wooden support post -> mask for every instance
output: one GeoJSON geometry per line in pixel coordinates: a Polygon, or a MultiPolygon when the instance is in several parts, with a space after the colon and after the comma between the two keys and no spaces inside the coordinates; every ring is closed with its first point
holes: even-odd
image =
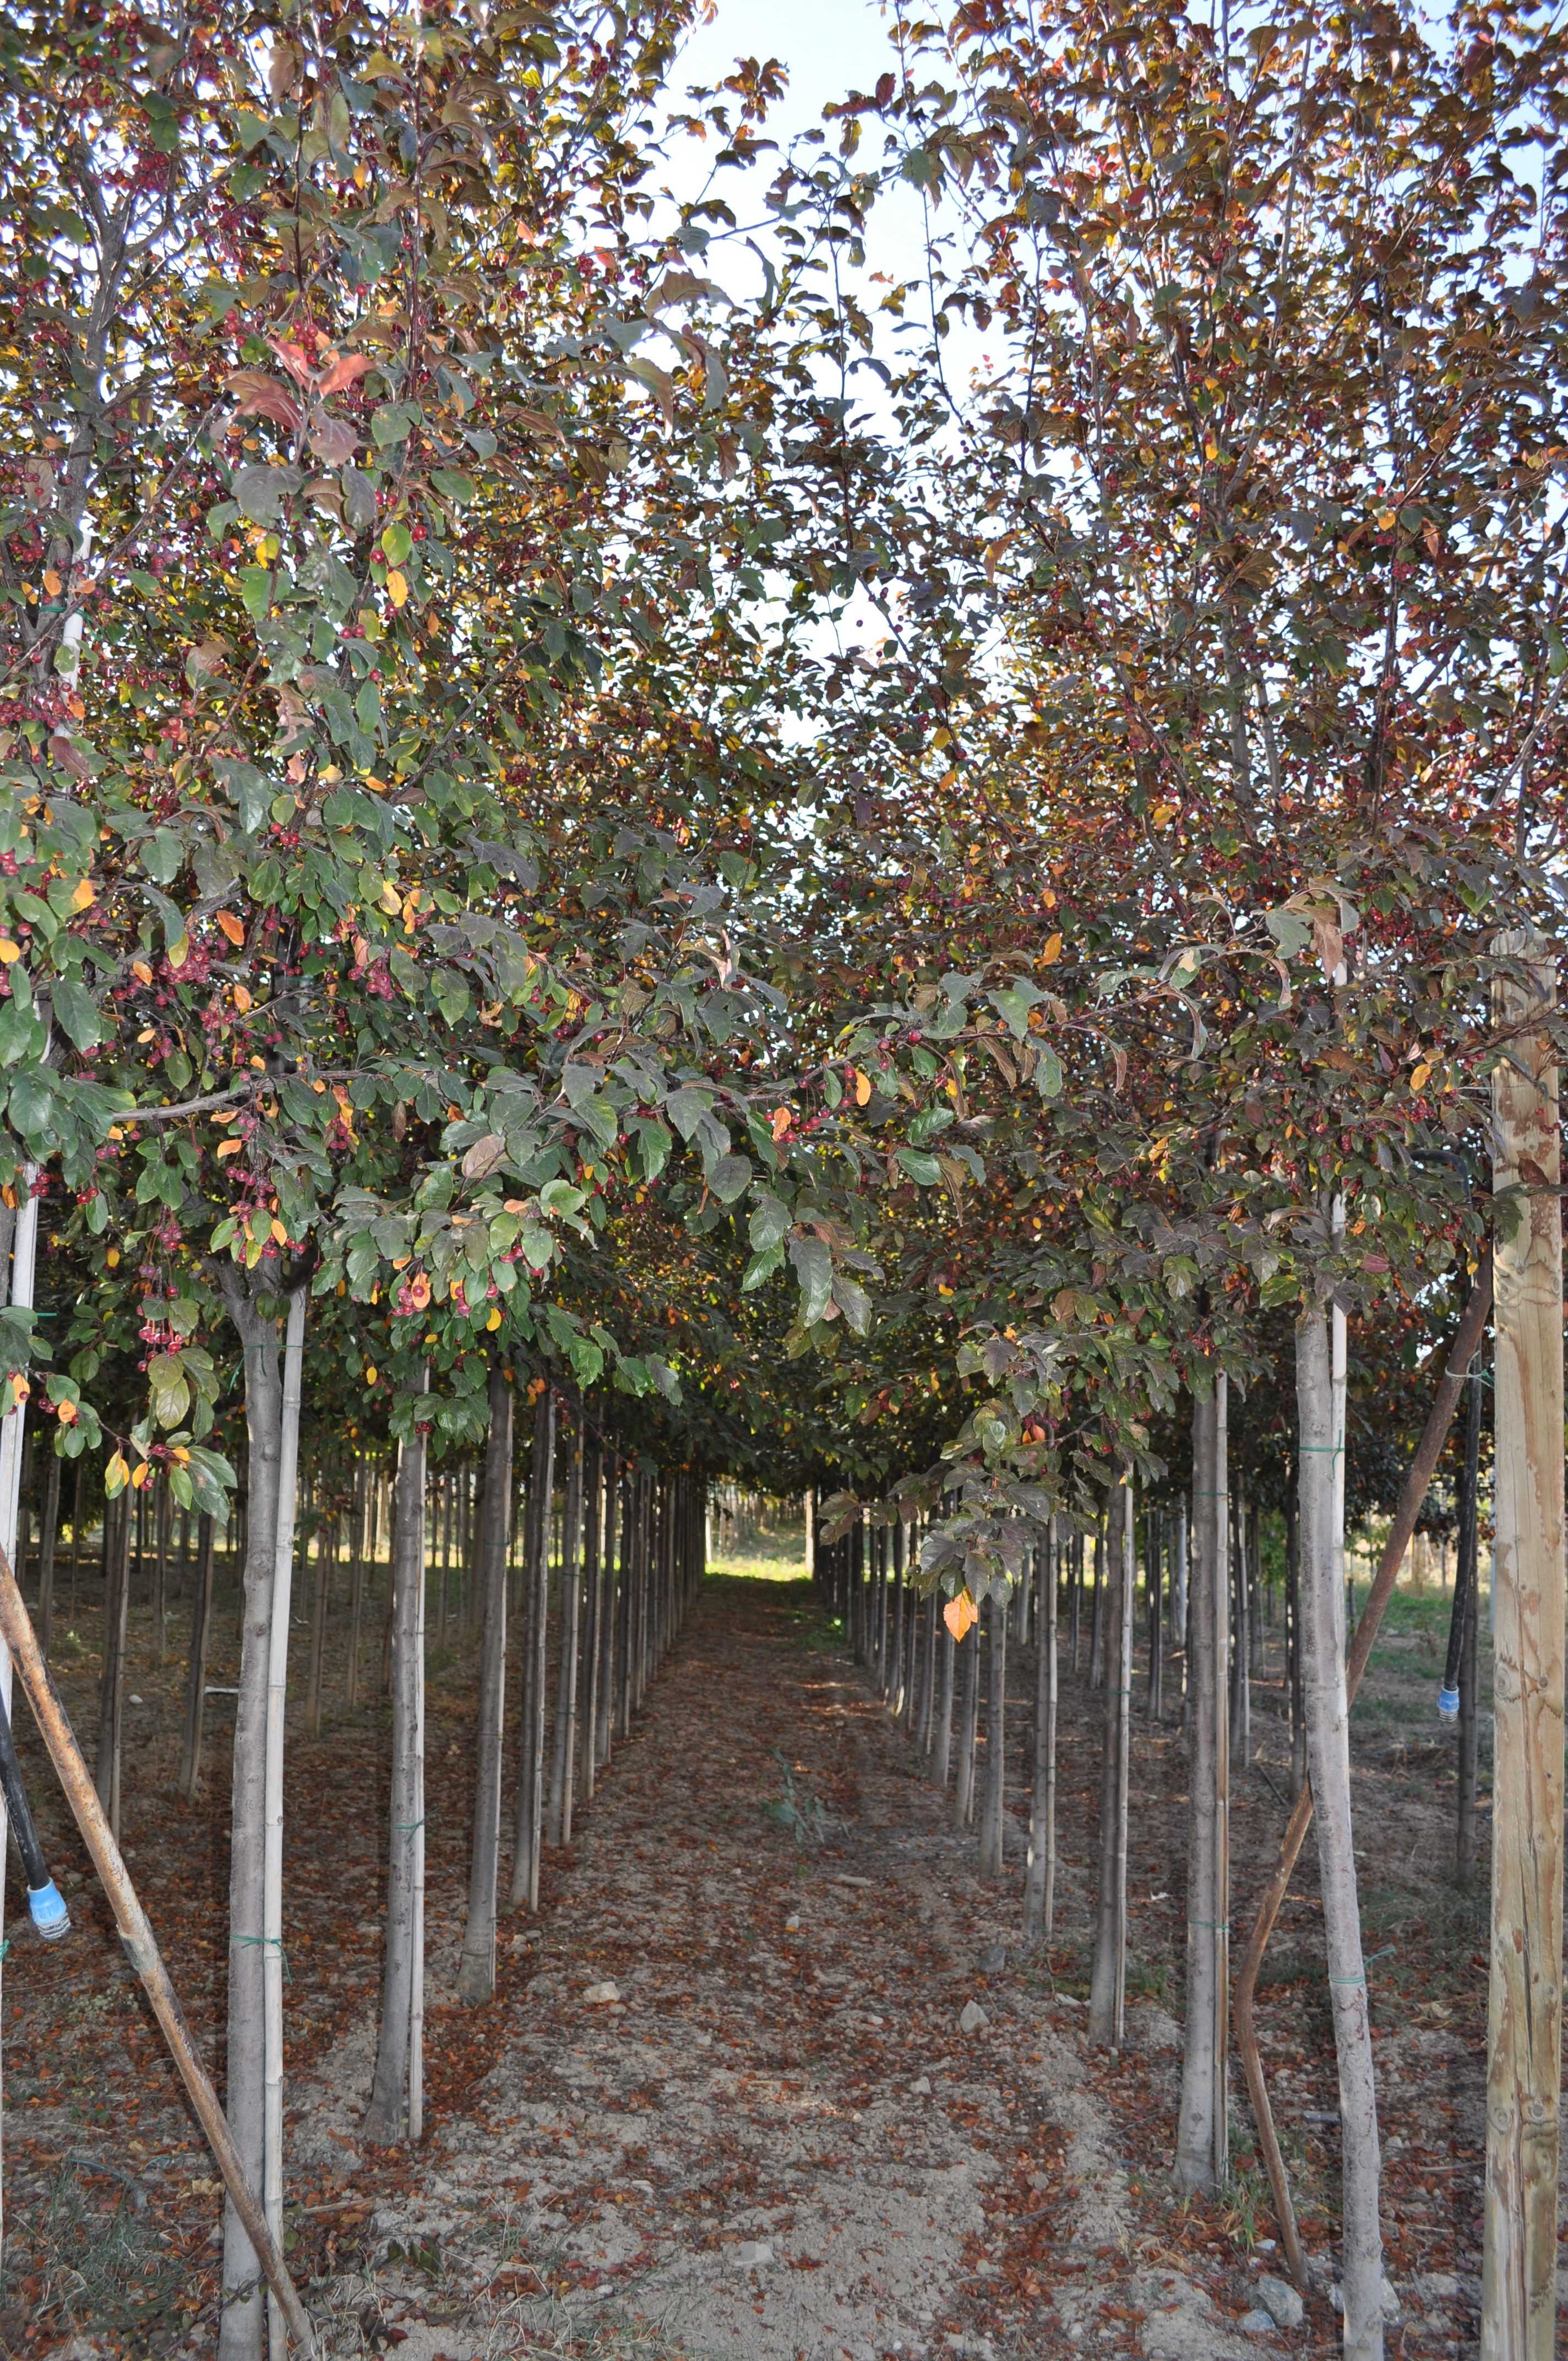
{"type": "Polygon", "coordinates": [[[1563,1312],[1558,1071],[1543,1020],[1555,1001],[1555,964],[1543,939],[1523,932],[1499,937],[1494,950],[1519,965],[1495,983],[1494,1016],[1510,1037],[1493,1078],[1494,1184],[1501,1218],[1496,1245],[1496,1565],[1494,1607],[1495,1778],[1481,2361],[1550,2361],[1555,2351],[1563,1957],[1564,1751],[1563,1312]]]}

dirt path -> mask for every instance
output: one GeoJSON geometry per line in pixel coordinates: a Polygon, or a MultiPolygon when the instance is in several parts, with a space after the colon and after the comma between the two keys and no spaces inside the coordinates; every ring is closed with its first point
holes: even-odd
{"type": "MultiPolygon", "coordinates": [[[[481,2034],[490,2063],[455,2116],[442,2113],[402,2194],[379,2203],[366,2241],[372,2278],[338,2283],[343,2352],[371,2349],[390,2331],[409,2361],[554,2351],[786,2361],[1143,2352],[1156,2361],[1227,2361],[1270,2346],[1225,2318],[1246,2309],[1245,2272],[1232,2253],[1219,2270],[1219,2301],[1162,2256],[1139,2180],[1119,2159],[1103,2078],[1169,2071],[1170,2021],[1150,2007],[1134,2013],[1153,2065],[1088,2059],[1072,2002],[1017,1954],[1017,1875],[993,1892],[972,1876],[973,1838],[958,1836],[885,1712],[825,1636],[805,1585],[710,1581],[536,1927],[510,1927],[509,1971],[481,2034]],[[801,1813],[828,1815],[827,1839],[800,1841],[777,1810],[791,1791],[801,1813]],[[973,1999],[988,2021],[965,2036],[959,2013],[973,1999]]],[[[369,2072],[367,2041],[347,2036],[298,2092],[300,2135],[351,2189],[354,2132],[369,2072]]],[[[451,1987],[456,1916],[431,1963],[433,1995],[451,1987]]]]}

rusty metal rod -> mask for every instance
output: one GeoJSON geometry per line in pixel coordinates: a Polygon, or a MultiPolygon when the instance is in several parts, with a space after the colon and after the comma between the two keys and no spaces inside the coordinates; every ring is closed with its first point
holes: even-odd
{"type": "MultiPolygon", "coordinates": [[[[1482,1257],[1432,1407],[1402,1488],[1396,1513],[1352,1648],[1347,1667],[1347,1701],[1354,1701],[1427,1492],[1449,1433],[1467,1375],[1492,1306],[1493,1260],[1488,1248],[1482,1257]]],[[[1257,1916],[1241,1960],[1234,1993],[1235,2033],[1288,2268],[1296,2285],[1305,2291],[1306,2273],[1289,2185],[1274,2124],[1257,2044],[1255,2006],[1256,1983],[1264,1955],[1311,1820],[1313,1806],[1310,1786],[1302,1787],[1281,1844],[1280,1858],[1259,1903],[1257,1916]]]]}
{"type": "Polygon", "coordinates": [[[170,1980],[40,1651],[18,1585],[4,1550],[0,1548],[0,1634],[7,1643],[58,1778],[111,1905],[117,1926],[220,2172],[291,2333],[308,2356],[315,2351],[313,2328],[267,2224],[261,2202],[250,2185],[211,2081],[201,2063],[170,1980]]]}

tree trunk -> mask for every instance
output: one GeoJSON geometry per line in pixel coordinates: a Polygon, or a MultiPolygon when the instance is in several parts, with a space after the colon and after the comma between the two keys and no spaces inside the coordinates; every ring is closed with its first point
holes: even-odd
{"type": "Polygon", "coordinates": [[[354,1498],[351,1530],[350,1617],[345,1678],[345,1700],[350,1709],[357,1705],[359,1694],[360,1649],[367,1525],[370,1513],[367,1463],[362,1456],[356,1463],[354,1498]]]}
{"type": "Polygon", "coordinates": [[[1147,1707],[1149,1718],[1157,1724],[1163,1717],[1164,1651],[1165,1628],[1163,1568],[1164,1563],[1163,1536],[1159,1519],[1151,1515],[1146,1521],[1146,1582],[1148,1610],[1148,1665],[1147,1707]]]}
{"type": "MultiPolygon", "coordinates": [[[[277,1518],[269,1635],[263,1878],[264,2098],[264,2204],[268,2226],[280,2253],[283,2242],[283,1980],[282,1903],[285,1715],[298,1477],[305,1292],[301,1286],[289,1298],[285,1334],[277,1518]]],[[[269,2294],[269,2352],[283,2354],[287,2344],[275,2296],[269,2294]]]]}
{"type": "MultiPolygon", "coordinates": [[[[262,2190],[265,2168],[265,2015],[263,1923],[269,1640],[275,1560],[283,1401],[278,1326],[231,1265],[220,1265],[220,1281],[244,1350],[247,1448],[246,1537],[239,1676],[233,1752],[230,1857],[230,1924],[225,2114],[251,2187],[262,2190]]],[[[261,2361],[266,2314],[255,2250],[231,2200],[225,2211],[220,2361],[261,2361]]]]}
{"type": "Polygon", "coordinates": [[[584,1440],[579,1421],[570,1451],[561,1534],[561,1609],[555,1699],[555,1721],[549,1803],[549,1840],[555,1848],[570,1844],[572,1834],[579,1668],[578,1664],[581,1609],[581,1554],[584,1440]]]}
{"type": "Polygon", "coordinates": [[[1481,2343],[1483,2361],[1547,2361],[1555,2349],[1563,1919],[1564,1622],[1563,1294],[1558,1071],[1550,1034],[1521,1029],[1545,1016],[1555,1000],[1555,949],[1536,934],[1500,935],[1492,948],[1525,965],[1525,975],[1496,983],[1495,1016],[1516,1033],[1492,1077],[1496,1195],[1526,1187],[1512,1229],[1496,1242],[1495,1380],[1495,1574],[1492,1593],[1495,1748],[1484,2259],[1481,2343]]]}
{"type": "Polygon", "coordinates": [[[592,1741],[597,1771],[608,1765],[611,1752],[616,1667],[615,1652],[619,1605],[618,1547],[624,1525],[624,1503],[620,1466],[613,1452],[606,1457],[604,1489],[604,1529],[601,1543],[599,1665],[596,1730],[592,1741]]]}
{"type": "Polygon", "coordinates": [[[555,1410],[554,1395],[547,1385],[537,1400],[534,1418],[524,1562],[524,1637],[519,1767],[513,1857],[510,1892],[511,1906],[524,1905],[532,1913],[538,1908],[543,1817],[547,1660],[547,1551],[553,1495],[555,1410]]]}
{"type": "Polygon", "coordinates": [[[313,1739],[320,1737],[322,1722],[323,1676],[332,1566],[336,1549],[337,1523],[334,1518],[319,1524],[315,1538],[315,1580],[312,1598],[312,1618],[307,1686],[306,1719],[307,1734],[313,1739]]]}
{"type": "Polygon", "coordinates": [[[94,1785],[117,1843],[120,1835],[122,1744],[126,1657],[130,1580],[131,1495],[122,1491],[117,1503],[112,1536],[107,1547],[104,1605],[99,1715],[94,1785]]]}
{"type": "Polygon", "coordinates": [[[1245,1506],[1235,1505],[1232,1538],[1234,1554],[1234,1622],[1230,1666],[1231,1732],[1232,1761],[1245,1765],[1250,1755],[1250,1687],[1252,1598],[1251,1595],[1245,1506]]]}
{"type": "Polygon", "coordinates": [[[1033,1774],[1028,1854],[1024,1903],[1024,1937],[1026,1949],[1050,1939],[1054,1930],[1054,1895],[1056,1863],[1057,1708],[1058,1705],[1058,1542],[1056,1521],[1052,1518],[1046,1547],[1039,1554],[1037,1569],[1036,1647],[1033,1774]]]}
{"type": "Polygon", "coordinates": [[[992,1597],[988,1607],[986,1745],[984,1788],[980,1831],[979,1869],[981,1877],[996,1881],[1003,1875],[1003,1861],[1005,1763],[1005,1678],[1008,1603],[992,1597]]]}
{"type": "Polygon", "coordinates": [[[1314,1801],[1330,1992],[1338,2061],[1343,2165],[1343,2350],[1347,2361],[1381,2361],[1384,2341],[1382,2252],[1379,2214],[1379,2150],[1369,2016],[1360,1929],[1351,1802],[1343,1620],[1343,1454],[1344,1427],[1344,1314],[1314,1304],[1297,1329],[1297,1382],[1299,1435],[1299,1571],[1309,1763],[1314,1801]]]}
{"type": "Polygon", "coordinates": [[[1189,2192],[1220,2188],[1228,2165],[1229,1762],[1224,1666],[1228,1656],[1228,1402],[1226,1376],[1215,1370],[1210,1393],[1194,1395],[1191,1422],[1193,1470],[1192,1567],[1187,1614],[1188,1694],[1190,1719],[1186,2012],[1176,2168],[1179,2183],[1189,2192]]]}
{"type": "MultiPolygon", "coordinates": [[[[952,1635],[944,1619],[940,1619],[940,1629],[937,1643],[940,1660],[939,1695],[936,1711],[933,1748],[933,1779],[945,1792],[948,1780],[952,1745],[956,1648],[952,1635]]],[[[933,1596],[932,1605],[935,1611],[938,1603],[933,1596]]]]}
{"type": "Polygon", "coordinates": [[[40,1526],[38,1589],[37,1631],[40,1649],[47,1659],[51,1648],[61,1467],[60,1456],[51,1448],[49,1452],[40,1526]]]}
{"type": "Polygon", "coordinates": [[[1125,1990],[1128,1788],[1133,1648],[1135,1552],[1134,1502],[1130,1478],[1123,1477],[1107,1514],[1101,1570],[1109,1574],[1103,1624],[1106,1674],[1106,1698],[1101,1786],[1099,1887],[1089,2011],[1090,2042],[1120,2048],[1124,2037],[1125,1990]]]}
{"type": "Polygon", "coordinates": [[[1307,1776],[1306,1731],[1302,1668],[1298,1504],[1294,1488],[1287,1496],[1286,1522],[1287,1675],[1288,1684],[1291,1751],[1288,1787],[1290,1800],[1294,1805],[1303,1791],[1307,1776]]]}
{"type": "Polygon", "coordinates": [[[974,1816],[976,1755],[981,1682],[981,1627],[990,1613],[991,1602],[985,1600],[981,1607],[981,1618],[956,1650],[958,1678],[958,1708],[954,1819],[959,1828],[969,1826],[974,1816]]]}
{"type": "Polygon", "coordinates": [[[1088,1677],[1091,1689],[1101,1687],[1103,1679],[1106,1556],[1106,1528],[1102,1520],[1094,1536],[1094,1575],[1091,1622],[1088,1677]]]}
{"type": "Polygon", "coordinates": [[[180,1795],[188,1802],[193,1802],[201,1790],[204,1718],[205,1677],[210,1636],[214,1564],[214,1519],[204,1512],[200,1518],[196,1579],[192,1587],[192,1625],[179,1783],[180,1795]]]}
{"type": "Polygon", "coordinates": [[[1478,1651],[1479,1455],[1482,1435],[1485,1356],[1477,1350],[1466,1381],[1465,1441],[1459,1489],[1456,1566],[1448,1652],[1439,1711],[1457,1714],[1458,1725],[1455,1861],[1456,1883],[1467,1892],[1475,1884],[1475,1802],[1478,1763],[1478,1718],[1475,1687],[1478,1651]]]}
{"type": "MultiPolygon", "coordinates": [[[[603,1452],[597,1442],[587,1454],[584,1482],[584,1625],[581,1658],[581,1698],[579,1720],[577,1777],[585,1807],[592,1800],[595,1782],[598,1686],[600,1668],[600,1618],[602,1610],[602,1564],[603,1452]]],[[[706,1548],[707,1525],[705,1509],[704,1536],[706,1548]]]]}
{"type": "Polygon", "coordinates": [[[388,2146],[412,2136],[410,2087],[418,2081],[411,2056],[420,1942],[417,1917],[422,1896],[421,1848],[423,1815],[422,1709],[426,1431],[418,1426],[398,1447],[391,1533],[392,1650],[392,1749],[386,1927],[378,2041],[372,2092],[362,2126],[367,2141],[388,2146]]]}
{"type": "Polygon", "coordinates": [[[483,1600],[476,1760],[476,1795],[467,1914],[456,1987],[460,1999],[476,2004],[490,2000],[495,1991],[499,1865],[503,1764],[507,1640],[507,1553],[513,1480],[513,1393],[499,1357],[491,1361],[488,1378],[488,1423],[479,1509],[476,1574],[483,1600]]]}

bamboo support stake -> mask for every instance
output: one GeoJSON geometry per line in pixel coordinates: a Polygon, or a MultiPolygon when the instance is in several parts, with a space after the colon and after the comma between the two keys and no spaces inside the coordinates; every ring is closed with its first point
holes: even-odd
{"type": "Polygon", "coordinates": [[[152,1932],[129,1877],[65,1713],[45,1665],[7,1554],[0,1550],[0,1629],[65,1795],[113,1910],[118,1932],[133,1962],[233,2203],[241,2219],[290,2333],[308,2355],[315,2351],[313,2330],[268,2225],[262,2204],[247,2180],[212,2083],[202,2066],[152,1932]]]}
{"type": "Polygon", "coordinates": [[[1555,963],[1542,938],[1523,931],[1499,936],[1493,949],[1523,969],[1494,983],[1494,1018],[1513,1036],[1493,1076],[1494,1193],[1518,1212],[1513,1229],[1496,1242],[1494,1691],[1495,1757],[1481,2361],[1551,2361],[1555,2348],[1563,1909],[1564,1607],[1563,1308],[1558,1071],[1545,1019],[1555,1002],[1555,963]]]}
{"type": "MultiPolygon", "coordinates": [[[[1431,1411],[1407,1477],[1345,1670],[1347,1702],[1353,1703],[1453,1418],[1467,1371],[1484,1333],[1492,1302],[1492,1267],[1489,1254],[1480,1265],[1431,1411]]],[[[1303,1785],[1283,1839],[1279,1861],[1264,1894],[1237,1976],[1234,1998],[1236,2037],[1288,2266],[1298,2287],[1306,2288],[1305,2268],[1289,2187],[1276,2132],[1256,2037],[1255,1989],[1262,1960],[1311,1821],[1313,1806],[1310,1787],[1303,1785]]]]}

